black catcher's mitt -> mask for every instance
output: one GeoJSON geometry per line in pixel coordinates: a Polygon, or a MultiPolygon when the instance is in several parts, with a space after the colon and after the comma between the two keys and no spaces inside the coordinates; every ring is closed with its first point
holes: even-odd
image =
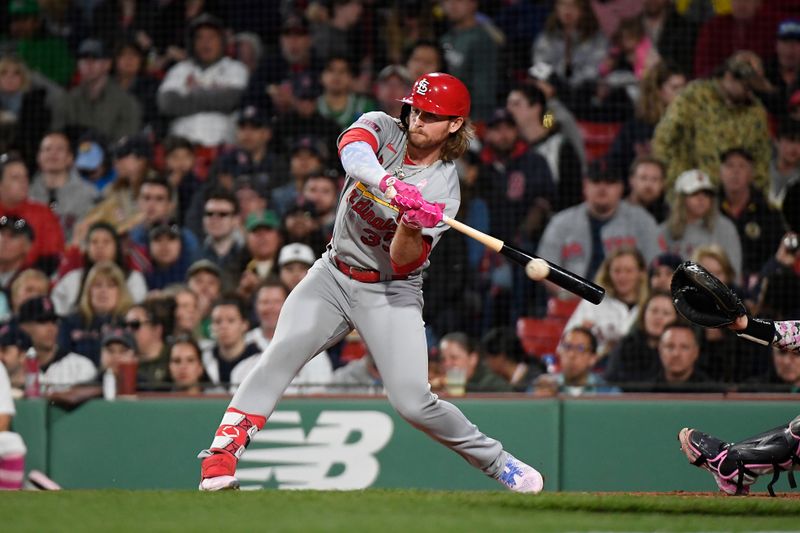
{"type": "Polygon", "coordinates": [[[746,309],[738,296],[717,278],[700,265],[687,260],[676,269],[671,284],[671,291],[674,305],[679,313],[688,320],[704,327],[718,328],[726,326],[732,323],[739,317],[747,313],[746,309]]]}

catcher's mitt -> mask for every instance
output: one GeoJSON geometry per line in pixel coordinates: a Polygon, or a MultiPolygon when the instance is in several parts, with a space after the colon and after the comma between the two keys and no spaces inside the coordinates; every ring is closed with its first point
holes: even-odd
{"type": "Polygon", "coordinates": [[[676,310],[689,321],[704,327],[718,328],[726,326],[732,323],[739,317],[747,313],[745,306],[737,295],[717,278],[700,265],[690,261],[686,261],[677,267],[671,283],[671,292],[676,310]]]}

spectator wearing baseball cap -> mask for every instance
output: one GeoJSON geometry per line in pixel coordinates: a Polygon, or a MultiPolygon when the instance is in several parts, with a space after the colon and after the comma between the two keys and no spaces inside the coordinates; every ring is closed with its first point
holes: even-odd
{"type": "Polygon", "coordinates": [[[291,81],[292,106],[290,110],[285,113],[279,114],[274,124],[274,138],[276,152],[283,154],[290,153],[294,145],[301,139],[307,137],[315,137],[319,139],[329,153],[335,153],[337,139],[341,130],[338,123],[321,115],[317,108],[317,99],[321,93],[319,78],[319,73],[311,71],[305,71],[294,76],[291,81]]]}
{"type": "Polygon", "coordinates": [[[691,169],[680,174],[675,183],[675,199],[669,218],[659,226],[660,234],[659,238],[666,246],[666,250],[682,257],[688,258],[696,248],[706,245],[717,244],[726,250],[736,273],[737,283],[742,271],[742,252],[741,243],[735,226],[729,218],[721,214],[717,202],[717,187],[706,173],[697,169],[691,169]]]}
{"type": "Polygon", "coordinates": [[[653,217],[642,207],[632,205],[622,200],[624,190],[622,176],[610,169],[606,162],[600,161],[590,165],[590,170],[583,180],[584,202],[556,213],[547,225],[539,245],[537,255],[561,265],[582,276],[592,278],[605,257],[623,242],[642,253],[646,262],[651,261],[655,256],[664,251],[658,238],[659,229],[653,217]]]}
{"type": "Polygon", "coordinates": [[[311,136],[305,136],[295,140],[291,147],[289,163],[289,180],[286,184],[272,190],[270,208],[274,210],[282,217],[290,207],[298,203],[301,196],[305,181],[310,175],[323,173],[329,152],[323,141],[319,137],[311,136]]]}
{"type": "Polygon", "coordinates": [[[323,67],[313,52],[308,20],[299,13],[292,13],[283,20],[280,28],[279,45],[276,49],[268,50],[260,64],[250,78],[245,96],[243,100],[244,105],[253,105],[264,110],[270,115],[288,112],[293,104],[292,87],[292,78],[309,73],[318,74],[323,67]]]}
{"type": "Polygon", "coordinates": [[[119,380],[121,376],[121,367],[126,364],[137,364],[136,345],[131,333],[122,327],[114,327],[107,330],[104,334],[101,340],[100,361],[99,375],[102,375],[105,371],[110,370],[119,380]]]}
{"type": "Polygon", "coordinates": [[[29,335],[20,329],[15,320],[0,324],[0,366],[4,366],[7,371],[12,389],[17,397],[21,397],[24,386],[25,376],[24,360],[27,350],[31,347],[32,343],[29,335]]]}
{"type": "Polygon", "coordinates": [[[200,259],[192,264],[187,271],[186,280],[188,288],[197,296],[197,310],[200,317],[199,324],[200,334],[202,338],[210,338],[210,315],[212,303],[218,299],[222,293],[222,273],[219,267],[214,263],[207,259],[200,259]]]}
{"type": "Polygon", "coordinates": [[[719,182],[719,153],[734,147],[741,147],[750,152],[754,159],[756,171],[756,187],[765,188],[772,147],[770,143],[767,116],[763,106],[752,92],[767,84],[763,77],[760,59],[751,52],[744,51],[735,53],[727,60],[717,76],[711,79],[699,79],[690,83],[676,96],[655,128],[652,143],[653,155],[667,165],[667,191],[672,191],[678,175],[689,169],[698,169],[708,175],[716,186],[719,182]]]}
{"type": "MultiPolygon", "coordinates": [[[[107,222],[114,225],[120,235],[124,235],[133,227],[141,223],[143,219],[136,203],[136,196],[140,185],[148,175],[152,174],[151,165],[152,149],[148,138],[142,133],[130,136],[123,137],[113,144],[111,151],[115,176],[114,181],[104,190],[104,199],[95,206],[83,221],[83,232],[90,225],[96,222],[107,222]]],[[[73,240],[79,242],[85,236],[76,228],[73,240]]]]}
{"type": "Polygon", "coordinates": [[[379,72],[376,80],[375,93],[378,106],[380,110],[393,117],[399,117],[403,104],[400,100],[406,97],[410,92],[414,80],[412,78],[407,68],[402,65],[396,64],[392,64],[385,67],[379,72]]]}
{"type": "Polygon", "coordinates": [[[264,212],[268,206],[270,194],[264,183],[256,177],[248,175],[240,175],[234,183],[234,192],[239,206],[240,216],[244,221],[252,214],[259,214],[264,212]]]}
{"type": "Polygon", "coordinates": [[[488,118],[484,145],[480,153],[480,177],[488,190],[482,195],[487,205],[479,205],[476,201],[469,210],[475,224],[479,219],[480,213],[488,208],[489,213],[484,215],[484,226],[487,218],[492,221],[491,233],[502,239],[522,239],[519,244],[531,248],[538,240],[551,209],[555,208],[556,196],[556,187],[546,159],[534,150],[522,139],[513,116],[504,106],[494,110],[488,118]],[[540,220],[539,224],[527,224],[526,221],[540,220]]]}
{"type": "Polygon", "coordinates": [[[87,383],[93,380],[97,373],[97,369],[92,360],[84,355],[74,352],[67,346],[59,342],[59,328],[62,321],[55,312],[55,308],[49,297],[43,296],[29,299],[22,303],[16,319],[20,329],[30,337],[35,350],[40,370],[40,382],[50,391],[62,390],[78,384],[87,383]]]}
{"type": "Polygon", "coordinates": [[[147,285],[149,290],[162,289],[172,284],[181,283],[186,277],[189,268],[197,257],[197,252],[188,248],[182,235],[184,231],[173,218],[166,221],[154,224],[150,229],[148,235],[148,251],[153,267],[146,274],[147,285]]]}
{"type": "Polygon", "coordinates": [[[279,279],[286,287],[290,291],[294,289],[306,275],[308,271],[315,262],[317,257],[311,247],[305,244],[295,242],[287,244],[281,248],[278,259],[279,275],[279,279]]]}
{"type": "Polygon", "coordinates": [[[297,242],[305,244],[311,247],[315,255],[319,256],[323,253],[328,242],[322,230],[322,225],[315,207],[314,203],[307,200],[302,199],[300,203],[290,208],[285,214],[282,219],[282,226],[287,242],[297,242]]]}
{"type": "Polygon", "coordinates": [[[2,296],[3,302],[2,313],[7,315],[8,309],[7,295],[15,278],[24,270],[27,257],[31,248],[34,234],[26,220],[15,216],[1,215],[0,220],[0,288],[3,292],[2,296]]]}
{"type": "Polygon", "coordinates": [[[172,118],[170,133],[184,137],[197,144],[211,147],[234,141],[234,112],[239,106],[248,82],[249,74],[245,65],[225,55],[225,28],[220,20],[208,14],[203,14],[195,18],[189,27],[190,57],[176,64],[169,69],[158,90],[157,97],[158,106],[162,114],[172,118]]]}
{"type": "Polygon", "coordinates": [[[277,185],[276,177],[285,173],[285,166],[276,157],[271,147],[272,133],[272,120],[262,109],[253,105],[249,105],[242,108],[239,112],[236,133],[236,142],[233,149],[220,156],[216,164],[217,168],[227,168],[226,173],[232,174],[234,178],[244,175],[252,176],[266,187],[271,188],[277,185]]]}
{"type": "Polygon", "coordinates": [[[745,149],[734,147],[722,153],[720,157],[721,163],[720,171],[721,193],[720,211],[736,225],[743,252],[742,272],[744,276],[741,286],[748,288],[755,282],[765,262],[773,256],[779,245],[784,232],[784,222],[780,213],[768,203],[764,193],[753,185],[754,179],[754,161],[752,155],[745,149]]]}
{"type": "Polygon", "coordinates": [[[113,142],[127,135],[134,135],[141,127],[141,107],[136,98],[125,91],[110,77],[112,63],[109,52],[104,44],[99,40],[91,38],[81,42],[78,49],[78,71],[80,75],[80,84],[74,88],[54,107],[53,128],[57,130],[72,127],[94,130],[113,142]]]}
{"type": "Polygon", "coordinates": [[[261,214],[251,214],[245,222],[246,234],[246,253],[243,272],[239,284],[237,292],[241,295],[249,298],[260,283],[269,277],[275,275],[278,270],[277,260],[279,251],[283,242],[283,237],[280,231],[280,220],[274,211],[268,210],[261,214]]]}
{"type": "Polygon", "coordinates": [[[11,222],[25,233],[31,242],[25,261],[27,265],[39,268],[48,274],[52,274],[57,266],[65,245],[63,231],[59,220],[48,205],[29,199],[30,183],[28,169],[24,162],[18,155],[12,153],[0,155],[0,216],[8,216],[7,224],[11,222]]]}
{"type": "Polygon", "coordinates": [[[665,252],[655,257],[648,265],[648,278],[651,291],[658,291],[669,292],[671,289],[671,282],[675,269],[683,262],[683,258],[676,254],[665,252]]]}
{"type": "Polygon", "coordinates": [[[193,197],[204,185],[194,171],[196,160],[193,144],[187,139],[181,137],[169,136],[163,142],[165,157],[165,173],[169,182],[175,189],[177,203],[175,215],[180,225],[185,226],[188,213],[192,204],[193,197]]]}
{"type": "Polygon", "coordinates": [[[111,164],[111,155],[106,144],[100,136],[92,132],[87,132],[81,136],[78,140],[75,158],[75,167],[84,180],[95,186],[98,192],[103,192],[107,186],[116,178],[115,170],[111,164]]]}
{"type": "Polygon", "coordinates": [[[74,60],[66,42],[63,38],[54,36],[43,27],[43,21],[38,0],[11,0],[6,3],[10,20],[6,21],[8,25],[7,33],[14,38],[8,42],[13,45],[8,52],[14,53],[33,71],[41,73],[46,79],[51,80],[62,87],[67,86],[74,72],[74,60]]]}
{"type": "Polygon", "coordinates": [[[113,147],[113,155],[115,160],[119,160],[132,156],[142,160],[148,161],[153,157],[153,152],[151,144],[148,138],[143,134],[136,134],[134,135],[126,136],[118,140],[113,147]]]}

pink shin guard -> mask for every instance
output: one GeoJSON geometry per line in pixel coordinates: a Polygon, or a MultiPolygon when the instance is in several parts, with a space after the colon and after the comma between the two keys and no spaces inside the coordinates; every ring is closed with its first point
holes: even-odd
{"type": "Polygon", "coordinates": [[[0,458],[0,490],[18,490],[22,488],[23,484],[25,469],[25,454],[0,458]]]}
{"type": "Polygon", "coordinates": [[[770,495],[775,496],[773,486],[779,480],[781,472],[786,472],[791,489],[798,487],[793,471],[800,469],[800,416],[789,424],[736,443],[728,445],[712,446],[707,445],[719,441],[713,437],[699,432],[692,434],[691,445],[698,456],[695,465],[704,467],[712,472],[720,488],[726,493],[740,495],[749,493],[749,486],[753,484],[759,476],[772,474],[772,478],[767,487],[770,495]]]}

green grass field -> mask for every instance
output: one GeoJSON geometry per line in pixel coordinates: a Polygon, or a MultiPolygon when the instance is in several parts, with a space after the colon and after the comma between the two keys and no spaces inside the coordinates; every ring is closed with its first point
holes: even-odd
{"type": "Polygon", "coordinates": [[[204,493],[185,491],[106,491],[22,492],[0,494],[0,529],[4,532],[95,532],[238,531],[303,532],[316,531],[443,532],[456,531],[500,533],[516,531],[800,531],[800,498],[734,498],[721,496],[555,493],[530,496],[506,493],[391,490],[372,490],[351,492],[271,491],[204,493]]]}

